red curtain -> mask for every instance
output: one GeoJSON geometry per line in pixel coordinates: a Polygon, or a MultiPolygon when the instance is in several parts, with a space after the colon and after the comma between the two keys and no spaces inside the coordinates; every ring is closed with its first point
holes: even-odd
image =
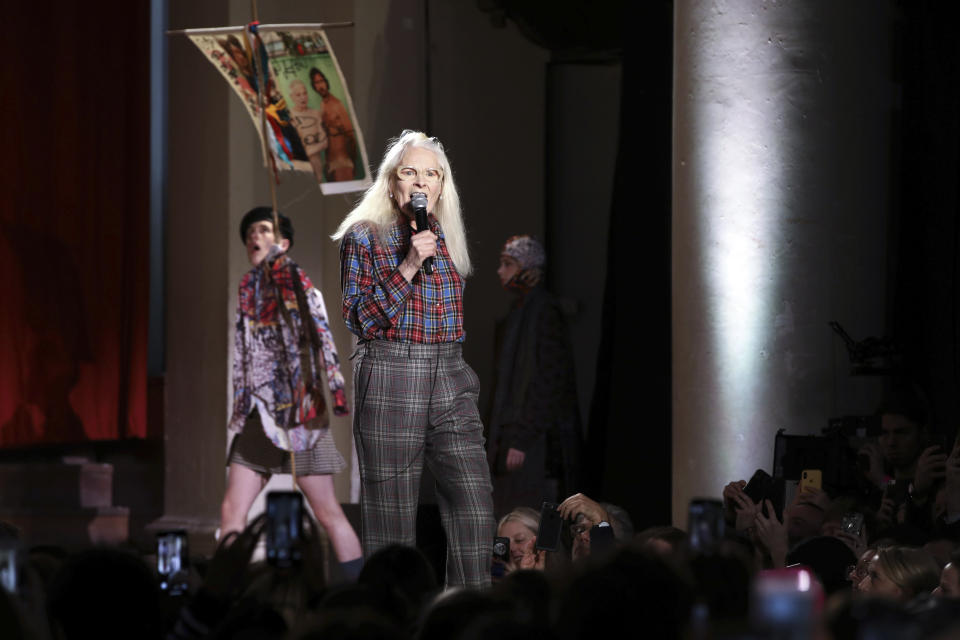
{"type": "Polygon", "coordinates": [[[148,286],[149,162],[149,2],[110,3],[110,12],[92,10],[85,3],[33,3],[6,7],[4,36],[0,41],[0,128],[0,355],[0,447],[146,436],[146,357],[148,286]]]}

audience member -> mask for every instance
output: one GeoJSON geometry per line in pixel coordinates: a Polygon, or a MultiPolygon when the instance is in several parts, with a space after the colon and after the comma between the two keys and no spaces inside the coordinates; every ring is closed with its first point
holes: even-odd
{"type": "Polygon", "coordinates": [[[496,516],[516,506],[540,507],[543,501],[554,503],[577,488],[580,469],[581,431],[572,350],[560,301],[542,286],[547,257],[541,243],[528,234],[509,237],[502,248],[497,273],[503,287],[513,298],[509,314],[497,324],[494,350],[496,358],[489,415],[484,422],[488,429],[486,445],[492,480],[496,516]]]}
{"type": "Polygon", "coordinates": [[[480,591],[461,588],[452,588],[439,595],[428,608],[418,638],[420,640],[460,640],[475,625],[483,623],[486,619],[508,615],[512,608],[509,604],[494,599],[489,591],[480,591]]]}
{"type": "Polygon", "coordinates": [[[907,612],[915,619],[919,627],[922,638],[938,638],[943,639],[960,637],[960,600],[948,599],[931,596],[917,599],[906,607],[907,612]]]}
{"type": "MultiPolygon", "coordinates": [[[[528,507],[518,507],[504,516],[499,522],[496,535],[510,539],[509,561],[506,565],[506,573],[522,569],[545,569],[546,551],[535,549],[540,521],[540,513],[528,507]]],[[[496,558],[493,562],[500,562],[496,558]]]]}
{"type": "MultiPolygon", "coordinates": [[[[389,588],[392,578],[382,574],[387,583],[374,587],[368,583],[342,584],[332,589],[309,615],[302,618],[291,635],[298,640],[319,639],[327,640],[350,639],[404,640],[412,636],[414,629],[409,618],[408,603],[399,601],[399,590],[389,588]]],[[[368,580],[379,571],[375,567],[374,574],[367,574],[368,580]]]]}
{"type": "Polygon", "coordinates": [[[826,614],[826,624],[830,637],[836,640],[849,639],[894,640],[918,640],[922,639],[920,623],[908,613],[900,602],[885,598],[843,598],[838,600],[827,601],[829,605],[826,614]]]}
{"type": "Polygon", "coordinates": [[[860,586],[863,580],[867,575],[870,563],[877,552],[877,548],[873,547],[868,547],[857,559],[856,563],[847,568],[847,579],[850,584],[853,593],[860,593],[860,586]]]}
{"type": "Polygon", "coordinates": [[[367,560],[357,583],[328,588],[324,579],[324,554],[314,522],[309,519],[299,550],[303,560],[286,567],[250,561],[266,522],[265,515],[221,541],[197,590],[180,606],[174,624],[163,624],[157,580],[143,560],[115,549],[96,549],[65,557],[59,549],[31,549],[15,593],[0,593],[0,626],[4,638],[161,638],[167,632],[169,640],[208,638],[443,640],[553,640],[626,634],[662,638],[699,637],[765,637],[757,619],[748,614],[759,568],[801,565],[810,569],[828,598],[825,638],[897,638],[960,637],[960,555],[954,534],[960,527],[960,446],[940,458],[934,449],[917,445],[922,429],[907,430],[892,409],[880,450],[896,487],[908,477],[913,488],[900,508],[888,488],[882,510],[896,525],[881,531],[862,495],[829,487],[798,492],[779,518],[770,499],[756,505],[744,492],[744,481],[730,483],[722,491],[730,533],[702,552],[689,549],[687,532],[671,526],[649,527],[636,535],[628,512],[580,493],[569,496],[556,509],[571,543],[558,554],[536,549],[541,513],[526,507],[515,508],[500,520],[496,534],[511,541],[505,576],[487,590],[452,589],[441,593],[435,572],[420,550],[394,545],[379,550],[367,560]],[[917,498],[930,486],[927,503],[917,498]],[[916,452],[912,468],[903,462],[916,452]],[[563,557],[563,570],[553,564],[563,557]]]}
{"type": "Polygon", "coordinates": [[[575,561],[582,559],[592,554],[604,553],[612,549],[618,540],[623,541],[631,539],[633,535],[633,525],[627,512],[622,508],[614,507],[612,516],[606,505],[594,501],[582,493],[578,493],[566,498],[558,507],[563,519],[571,522],[570,531],[572,538],[571,558],[575,561]]]}
{"type": "Polygon", "coordinates": [[[880,417],[881,429],[878,442],[865,445],[859,452],[869,457],[869,463],[863,471],[865,475],[876,487],[883,489],[891,478],[906,485],[914,479],[918,460],[924,451],[928,449],[927,410],[918,390],[908,384],[900,384],[887,394],[877,412],[880,417]]]}
{"type": "Polygon", "coordinates": [[[765,565],[775,568],[784,567],[788,552],[802,541],[819,535],[831,502],[826,492],[815,488],[807,488],[796,493],[790,505],[783,510],[783,521],[778,518],[773,505],[768,498],[761,504],[756,504],[743,492],[744,481],[728,483],[723,492],[725,505],[733,505],[735,532],[749,538],[765,556],[765,565]]]}
{"type": "Polygon", "coordinates": [[[777,518],[771,501],[765,500],[766,505],[754,503],[744,491],[747,482],[741,480],[727,484],[723,491],[725,515],[728,521],[733,523],[735,530],[744,535],[754,535],[758,526],[758,517],[764,518],[767,530],[776,525],[783,525],[783,531],[777,533],[786,536],[786,545],[790,547],[807,538],[820,535],[828,510],[831,510],[831,500],[828,494],[820,489],[809,487],[795,493],[792,503],[784,509],[782,521],[777,518]]]}
{"type": "Polygon", "coordinates": [[[514,618],[521,623],[533,625],[542,629],[548,629],[552,622],[552,604],[555,594],[555,581],[551,581],[550,574],[539,571],[524,570],[511,572],[505,579],[497,583],[493,593],[494,599],[499,602],[504,602],[511,605],[514,618]]]}
{"type": "Polygon", "coordinates": [[[847,545],[835,537],[829,536],[819,536],[805,540],[792,549],[786,556],[786,566],[797,564],[809,567],[817,577],[824,589],[824,593],[828,596],[842,589],[849,589],[850,585],[848,579],[849,567],[856,562],[857,558],[847,545]]]}
{"type": "Polygon", "coordinates": [[[107,639],[123,639],[136,638],[145,640],[162,638],[159,588],[154,576],[142,559],[128,552],[113,548],[94,548],[69,557],[64,563],[53,582],[48,602],[53,634],[66,640],[94,638],[107,639]]]}
{"type": "Polygon", "coordinates": [[[868,565],[867,574],[860,584],[860,591],[871,596],[886,598],[905,603],[918,595],[931,593],[938,585],[940,570],[931,556],[923,550],[903,547],[889,547],[878,550],[868,565]]]}
{"type": "Polygon", "coordinates": [[[556,630],[561,639],[587,638],[642,637],[666,639],[683,637],[689,621],[693,594],[691,587],[664,559],[654,554],[624,547],[601,559],[584,565],[584,569],[576,576],[560,598],[556,630]]]}
{"type": "Polygon", "coordinates": [[[693,580],[699,618],[696,622],[702,632],[710,629],[717,637],[735,636],[746,629],[750,595],[750,586],[755,571],[751,549],[732,541],[720,545],[714,552],[707,554],[700,553],[693,556],[688,564],[693,580]]]}
{"type": "Polygon", "coordinates": [[[439,590],[436,574],[424,554],[415,548],[398,545],[392,545],[376,551],[366,562],[359,576],[359,583],[372,589],[375,595],[380,595],[378,601],[393,603],[392,610],[400,628],[412,630],[420,613],[439,590]]]}
{"type": "Polygon", "coordinates": [[[684,562],[688,556],[688,537],[686,532],[676,527],[670,526],[656,526],[647,528],[636,534],[635,541],[641,547],[663,556],[670,557],[679,562],[684,562]]]}

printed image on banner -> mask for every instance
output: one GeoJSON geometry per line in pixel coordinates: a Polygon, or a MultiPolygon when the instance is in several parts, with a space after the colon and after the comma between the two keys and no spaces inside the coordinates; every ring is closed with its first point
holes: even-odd
{"type": "MultiPolygon", "coordinates": [[[[278,167],[313,174],[325,195],[364,190],[370,185],[367,157],[362,135],[347,86],[328,40],[321,29],[279,31],[261,30],[260,59],[268,71],[266,85],[269,104],[265,111],[270,150],[278,167]]],[[[189,35],[192,41],[216,67],[241,98],[258,131],[261,124],[257,100],[257,74],[244,33],[221,35],[189,35]]]]}

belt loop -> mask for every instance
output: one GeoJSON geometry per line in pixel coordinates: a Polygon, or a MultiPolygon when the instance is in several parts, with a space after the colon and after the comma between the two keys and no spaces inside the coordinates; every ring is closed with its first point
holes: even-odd
{"type": "Polygon", "coordinates": [[[363,340],[358,340],[356,345],[352,353],[349,357],[351,361],[358,355],[364,355],[366,350],[367,342],[369,341],[363,340]]]}

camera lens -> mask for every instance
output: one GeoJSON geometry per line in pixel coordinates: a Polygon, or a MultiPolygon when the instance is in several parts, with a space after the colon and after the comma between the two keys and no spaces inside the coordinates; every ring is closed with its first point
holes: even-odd
{"type": "Polygon", "coordinates": [[[506,545],[501,542],[495,542],[493,549],[493,553],[496,555],[501,556],[505,555],[506,551],[506,545]]]}

